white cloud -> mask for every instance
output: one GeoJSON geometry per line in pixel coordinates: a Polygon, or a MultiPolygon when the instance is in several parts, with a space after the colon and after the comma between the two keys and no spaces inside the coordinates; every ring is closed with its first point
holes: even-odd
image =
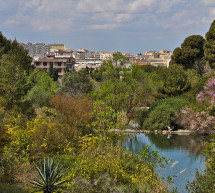
{"type": "Polygon", "coordinates": [[[135,0],[129,4],[128,5],[128,9],[130,9],[130,11],[134,12],[146,9],[147,8],[152,7],[154,4],[155,6],[155,4],[157,0],[135,0]]]}
{"type": "Polygon", "coordinates": [[[78,11],[85,13],[106,12],[120,11],[124,10],[125,6],[125,1],[123,0],[108,0],[110,1],[104,0],[80,0],[77,5],[76,8],[78,11]]]}
{"type": "Polygon", "coordinates": [[[214,8],[210,8],[209,11],[211,17],[215,17],[215,6],[214,8]]]}
{"type": "Polygon", "coordinates": [[[132,15],[130,14],[117,14],[115,18],[115,22],[116,21],[120,23],[125,21],[129,21],[132,17],[132,15]]]}
{"type": "Polygon", "coordinates": [[[92,29],[102,29],[102,30],[106,29],[104,30],[109,29],[109,30],[112,29],[117,28],[120,26],[116,24],[100,24],[96,25],[98,24],[94,25],[93,24],[92,29]]]}
{"type": "Polygon", "coordinates": [[[163,1],[159,1],[158,4],[158,12],[162,13],[163,12],[167,12],[171,10],[171,9],[175,4],[179,4],[179,3],[181,4],[186,3],[186,0],[161,0],[163,1]]]}
{"type": "Polygon", "coordinates": [[[215,5],[215,1],[213,0],[201,0],[203,4],[208,5],[215,5]]]}

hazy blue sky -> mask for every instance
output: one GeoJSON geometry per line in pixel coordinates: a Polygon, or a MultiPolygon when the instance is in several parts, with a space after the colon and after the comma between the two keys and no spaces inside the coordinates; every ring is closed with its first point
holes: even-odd
{"type": "Polygon", "coordinates": [[[75,49],[84,48],[93,51],[114,51],[129,52],[134,54],[146,51],[166,49],[171,50],[180,45],[187,36],[196,34],[205,35],[215,17],[215,0],[0,0],[0,30],[7,38],[12,39],[16,38],[18,41],[23,42],[65,43],[67,48],[75,49]]]}

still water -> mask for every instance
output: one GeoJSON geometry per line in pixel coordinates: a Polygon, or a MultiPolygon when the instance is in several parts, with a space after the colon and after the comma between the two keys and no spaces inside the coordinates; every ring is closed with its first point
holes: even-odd
{"type": "Polygon", "coordinates": [[[172,176],[176,175],[177,177],[173,179],[174,183],[172,186],[173,188],[177,188],[178,192],[183,193],[187,192],[186,187],[187,181],[192,181],[195,176],[195,170],[196,168],[201,171],[205,169],[203,150],[205,146],[205,143],[209,141],[209,136],[195,135],[174,135],[144,134],[129,134],[120,142],[122,146],[128,150],[132,151],[133,153],[138,154],[142,149],[146,145],[150,145],[149,151],[158,151],[160,156],[164,156],[172,160],[166,167],[166,169],[158,169],[159,175],[163,177],[172,176]],[[173,168],[171,166],[175,161],[176,163],[173,168]]]}

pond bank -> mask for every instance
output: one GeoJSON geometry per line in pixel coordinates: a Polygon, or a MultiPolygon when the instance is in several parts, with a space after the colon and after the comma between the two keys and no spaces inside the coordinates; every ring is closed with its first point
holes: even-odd
{"type": "Polygon", "coordinates": [[[117,129],[113,129],[110,131],[114,131],[120,133],[138,133],[153,134],[173,134],[184,135],[188,135],[194,132],[192,132],[188,130],[169,131],[167,130],[159,131],[157,130],[153,131],[145,130],[129,129],[121,130],[117,129]]]}

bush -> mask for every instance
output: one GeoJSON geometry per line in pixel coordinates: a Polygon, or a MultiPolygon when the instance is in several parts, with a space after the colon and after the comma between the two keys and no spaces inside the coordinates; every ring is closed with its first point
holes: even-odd
{"type": "Polygon", "coordinates": [[[147,118],[144,122],[143,124],[143,128],[147,130],[167,130],[167,127],[171,125],[171,120],[173,117],[175,113],[175,111],[170,105],[164,104],[159,106],[152,111],[151,112],[147,118]]]}
{"type": "Polygon", "coordinates": [[[178,111],[183,107],[189,105],[189,103],[183,99],[177,98],[165,98],[167,99],[163,99],[159,100],[152,104],[151,108],[150,108],[149,112],[153,110],[157,107],[161,105],[165,104],[170,106],[177,111],[178,111]]]}
{"type": "Polygon", "coordinates": [[[179,111],[183,107],[189,105],[189,103],[182,99],[178,98],[166,98],[168,99],[163,99],[159,100],[152,104],[152,105],[148,111],[143,110],[141,114],[140,112],[140,126],[146,128],[144,129],[150,128],[150,130],[157,130],[161,129],[162,130],[167,129],[167,126],[170,126],[172,123],[172,121],[171,121],[174,116],[175,113],[179,111]]]}
{"type": "Polygon", "coordinates": [[[80,193],[86,192],[91,193],[108,193],[112,192],[119,193],[123,192],[124,193],[131,193],[136,191],[127,185],[120,185],[116,184],[116,181],[112,178],[111,178],[109,174],[101,174],[98,178],[98,179],[90,181],[89,179],[88,181],[81,177],[77,177],[75,180],[74,185],[73,183],[69,189],[69,192],[80,193]]]}
{"type": "Polygon", "coordinates": [[[214,133],[213,127],[215,124],[215,117],[210,115],[206,112],[205,111],[197,112],[190,108],[184,108],[178,113],[177,113],[174,119],[175,124],[183,128],[194,132],[197,133],[205,134],[214,133]]]}
{"type": "Polygon", "coordinates": [[[74,126],[81,122],[82,121],[86,123],[88,121],[88,117],[83,115],[86,115],[92,112],[93,108],[93,101],[86,97],[84,98],[75,99],[64,95],[59,95],[59,94],[56,96],[51,98],[49,102],[51,108],[57,109],[56,110],[56,111],[63,115],[65,118],[64,122],[71,124],[74,126]]]}
{"type": "Polygon", "coordinates": [[[62,80],[62,86],[60,90],[60,92],[68,95],[75,98],[78,98],[86,96],[86,94],[92,91],[92,86],[89,75],[86,69],[83,69],[77,72],[66,73],[63,77],[62,80]]]}
{"type": "Polygon", "coordinates": [[[65,176],[66,180],[71,184],[70,189],[71,187],[72,192],[108,192],[108,188],[110,190],[109,192],[125,192],[121,185],[125,186],[128,192],[164,192],[165,187],[164,187],[154,171],[155,165],[149,160],[140,156],[135,155],[132,153],[116,146],[108,142],[107,136],[102,137],[89,135],[82,138],[80,143],[81,149],[78,155],[61,156],[60,158],[62,163],[66,169],[67,172],[65,176]],[[90,189],[84,190],[83,188],[85,187],[90,189]]]}
{"type": "Polygon", "coordinates": [[[19,188],[15,185],[13,185],[9,184],[11,185],[5,184],[0,183],[0,192],[5,193],[30,193],[30,191],[26,190],[21,189],[23,188],[19,188]]]}

